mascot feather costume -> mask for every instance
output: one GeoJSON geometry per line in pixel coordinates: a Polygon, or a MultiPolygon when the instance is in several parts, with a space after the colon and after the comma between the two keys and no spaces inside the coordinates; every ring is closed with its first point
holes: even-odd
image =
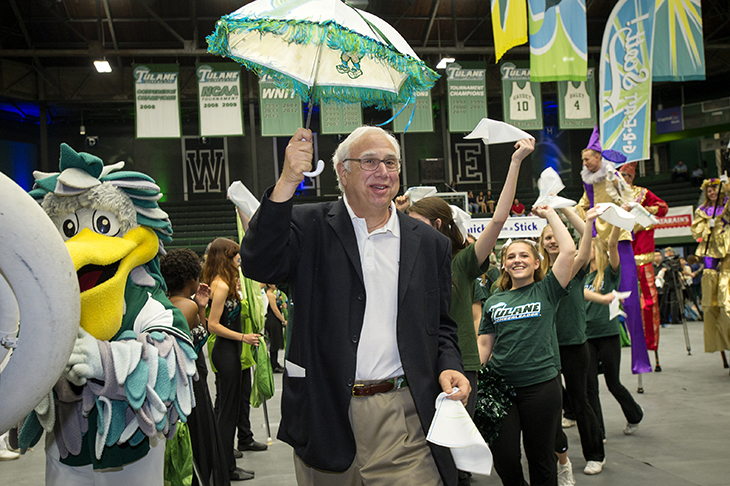
{"type": "Polygon", "coordinates": [[[172,229],[166,213],[156,204],[162,195],[154,180],[142,173],[122,170],[123,162],[105,167],[99,157],[77,152],[62,143],[59,174],[34,173],[35,187],[30,193],[41,205],[64,239],[78,275],[81,305],[80,327],[74,348],[62,376],[46,399],[27,418],[20,435],[21,446],[34,445],[46,430],[46,484],[72,484],[163,484],[164,439],[173,437],[178,419],[184,422],[194,405],[191,380],[197,379],[195,358],[184,315],[166,299],[164,281],[160,275],[158,255],[164,252],[162,242],[169,242],[172,229]]]}

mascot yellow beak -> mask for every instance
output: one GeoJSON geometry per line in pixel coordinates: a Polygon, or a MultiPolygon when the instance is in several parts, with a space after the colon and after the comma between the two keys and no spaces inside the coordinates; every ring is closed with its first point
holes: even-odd
{"type": "Polygon", "coordinates": [[[98,234],[86,228],[65,243],[74,263],[78,276],[81,294],[81,327],[99,340],[110,340],[116,335],[121,325],[124,311],[125,288],[129,273],[136,267],[152,260],[157,253],[159,243],[157,235],[147,227],[138,227],[129,231],[122,237],[111,237],[98,234]]]}

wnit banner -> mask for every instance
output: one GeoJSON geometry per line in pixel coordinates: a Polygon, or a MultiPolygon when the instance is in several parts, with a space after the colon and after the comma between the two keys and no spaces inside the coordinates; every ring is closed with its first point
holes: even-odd
{"type": "Polygon", "coordinates": [[[601,143],[604,150],[611,149],[623,153],[629,162],[649,159],[652,69],[652,60],[654,37],[655,0],[619,0],[608,19],[601,46],[600,90],[601,96],[600,122],[601,126],[601,143]]]}

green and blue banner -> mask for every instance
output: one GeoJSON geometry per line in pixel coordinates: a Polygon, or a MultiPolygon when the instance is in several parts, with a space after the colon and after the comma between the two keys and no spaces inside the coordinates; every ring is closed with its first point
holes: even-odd
{"type": "Polygon", "coordinates": [[[703,25],[701,4],[700,0],[656,0],[655,43],[653,59],[653,82],[666,81],[674,81],[705,80],[705,66],[703,36],[703,25]]]}
{"type": "Polygon", "coordinates": [[[587,28],[585,0],[528,0],[529,14],[528,18],[530,51],[530,63],[531,81],[536,82],[559,81],[585,81],[587,70],[587,28]]]}
{"type": "Polygon", "coordinates": [[[652,58],[654,39],[655,0],[619,0],[608,19],[602,42],[600,62],[600,102],[599,117],[602,148],[615,150],[625,154],[628,162],[649,159],[651,106],[652,70],[652,58]]]}
{"type": "Polygon", "coordinates": [[[513,47],[526,43],[528,39],[526,16],[526,0],[491,0],[491,12],[492,26],[495,50],[495,62],[498,62],[504,53],[513,47]]]}

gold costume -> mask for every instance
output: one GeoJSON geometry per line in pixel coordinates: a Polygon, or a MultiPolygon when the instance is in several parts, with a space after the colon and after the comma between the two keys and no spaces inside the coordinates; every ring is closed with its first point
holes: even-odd
{"type": "Polygon", "coordinates": [[[702,204],[696,211],[691,227],[692,236],[697,240],[701,239],[695,254],[704,260],[705,266],[701,282],[703,296],[702,301],[704,317],[704,332],[705,352],[712,352],[730,349],[730,203],[724,191],[717,196],[725,203],[716,207],[711,203],[702,204]],[[714,227],[711,227],[711,222],[714,218],[714,227]],[[718,217],[712,218],[713,213],[718,217]]]}

